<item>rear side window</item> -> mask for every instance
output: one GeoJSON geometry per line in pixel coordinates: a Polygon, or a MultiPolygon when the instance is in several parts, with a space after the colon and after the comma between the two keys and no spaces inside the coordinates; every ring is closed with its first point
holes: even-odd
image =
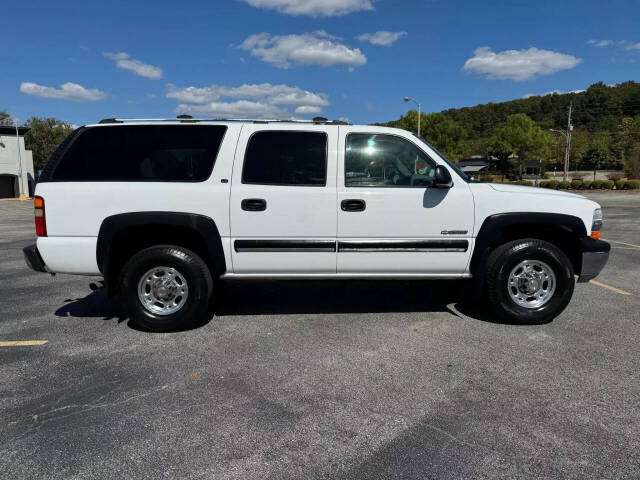
{"type": "Polygon", "coordinates": [[[320,132],[268,131],[263,131],[252,134],[247,147],[242,174],[242,183],[249,184],[304,186],[326,186],[327,154],[327,134],[320,132]]]}
{"type": "Polygon", "coordinates": [[[54,171],[52,177],[53,181],[145,181],[198,182],[206,180],[211,174],[220,146],[226,130],[226,126],[182,125],[126,125],[88,128],[75,140],[54,171]]]}

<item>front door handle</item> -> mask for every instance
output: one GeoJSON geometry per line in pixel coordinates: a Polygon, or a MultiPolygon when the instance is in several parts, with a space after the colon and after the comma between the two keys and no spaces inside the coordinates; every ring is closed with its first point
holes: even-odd
{"type": "Polygon", "coordinates": [[[241,203],[242,210],[256,212],[265,211],[267,207],[267,202],[263,199],[244,199],[241,203]]]}
{"type": "Polygon", "coordinates": [[[341,209],[346,212],[360,212],[366,210],[366,202],[361,199],[346,199],[341,202],[341,209]]]}

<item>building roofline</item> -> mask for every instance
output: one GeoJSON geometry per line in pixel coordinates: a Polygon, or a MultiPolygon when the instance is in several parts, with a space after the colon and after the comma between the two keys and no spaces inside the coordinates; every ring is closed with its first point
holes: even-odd
{"type": "MultiPolygon", "coordinates": [[[[15,136],[16,134],[16,127],[12,126],[0,125],[0,134],[3,135],[15,136]]],[[[19,136],[24,136],[30,129],[30,127],[18,127],[18,132],[19,136]]]]}

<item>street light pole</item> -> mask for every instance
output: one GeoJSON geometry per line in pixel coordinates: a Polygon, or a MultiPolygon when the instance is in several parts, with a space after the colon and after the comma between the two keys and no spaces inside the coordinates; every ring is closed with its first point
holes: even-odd
{"type": "Polygon", "coordinates": [[[405,102],[409,102],[411,101],[415,103],[418,107],[418,135],[420,138],[421,132],[421,107],[420,103],[410,97],[405,97],[404,100],[405,102]]]}

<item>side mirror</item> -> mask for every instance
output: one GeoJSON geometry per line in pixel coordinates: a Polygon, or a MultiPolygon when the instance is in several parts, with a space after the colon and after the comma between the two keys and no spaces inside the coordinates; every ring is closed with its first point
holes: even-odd
{"type": "Polygon", "coordinates": [[[435,170],[435,173],[433,187],[438,188],[447,189],[452,187],[453,183],[451,175],[447,168],[441,165],[438,165],[435,170]]]}

